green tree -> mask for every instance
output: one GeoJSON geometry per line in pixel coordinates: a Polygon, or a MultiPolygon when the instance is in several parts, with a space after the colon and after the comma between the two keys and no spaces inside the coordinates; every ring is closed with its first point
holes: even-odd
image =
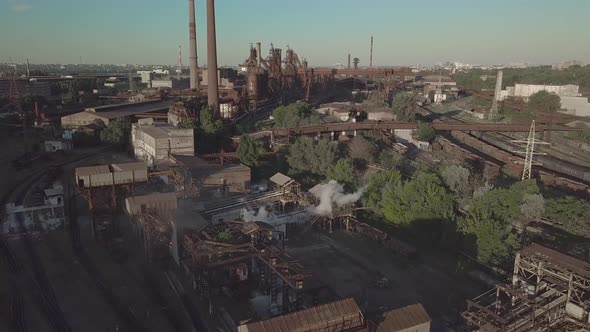
{"type": "Polygon", "coordinates": [[[471,195],[473,191],[473,187],[471,183],[472,178],[470,170],[462,166],[458,165],[449,165],[447,166],[443,166],[440,170],[440,174],[444,182],[451,191],[459,198],[463,198],[467,197],[471,195]]]}
{"type": "Polygon", "coordinates": [[[400,184],[401,182],[401,174],[395,170],[386,170],[371,174],[368,178],[368,181],[366,189],[363,194],[362,199],[363,206],[372,209],[373,212],[380,215],[381,213],[381,203],[383,199],[383,194],[386,188],[391,188],[400,184]]]}
{"type": "Polygon", "coordinates": [[[383,194],[383,198],[381,205],[383,214],[388,221],[397,224],[408,224],[417,220],[447,220],[453,216],[453,196],[446,189],[439,178],[435,174],[420,172],[414,179],[403,182],[403,184],[387,188],[383,194]]]}
{"type": "Polygon", "coordinates": [[[376,151],[376,147],[364,137],[360,135],[354,137],[351,141],[348,146],[348,155],[355,163],[358,162],[369,163],[373,162],[376,151]]]}
{"type": "Polygon", "coordinates": [[[418,100],[416,94],[409,92],[404,92],[396,95],[395,96],[392,102],[392,109],[398,121],[406,121],[411,122],[415,120],[417,109],[417,104],[418,100]]]}
{"type": "Polygon", "coordinates": [[[561,198],[547,199],[545,206],[544,217],[557,226],[573,234],[578,235],[587,236],[590,232],[590,203],[572,196],[568,196],[561,198]]]}
{"type": "Polygon", "coordinates": [[[275,127],[291,128],[319,123],[320,121],[319,115],[316,114],[312,105],[304,102],[297,102],[284,106],[280,106],[273,111],[273,115],[275,123],[275,127]]]}
{"type": "Polygon", "coordinates": [[[129,145],[131,125],[129,121],[125,119],[118,119],[109,122],[108,126],[100,132],[100,137],[103,142],[123,147],[129,145]]]}
{"type": "Polygon", "coordinates": [[[211,108],[207,107],[202,109],[199,115],[199,128],[201,132],[207,135],[212,136],[216,136],[220,134],[223,129],[223,124],[222,120],[215,118],[215,111],[211,108]]]}
{"type": "Polygon", "coordinates": [[[415,136],[418,140],[426,142],[429,142],[433,141],[436,136],[436,133],[434,129],[430,124],[426,123],[420,123],[417,128],[416,133],[415,131],[415,136]]]}
{"type": "Polygon", "coordinates": [[[303,136],[298,138],[296,142],[289,148],[289,154],[287,158],[289,165],[293,171],[303,173],[307,172],[318,175],[327,176],[330,172],[337,160],[338,156],[338,148],[336,144],[324,139],[315,140],[310,137],[303,136]]]}
{"type": "Polygon", "coordinates": [[[358,183],[357,178],[355,175],[354,169],[350,160],[346,159],[339,159],[329,173],[328,178],[332,180],[335,180],[339,183],[344,185],[347,191],[352,191],[357,189],[358,183]]]}
{"type": "Polygon", "coordinates": [[[498,220],[486,211],[477,210],[469,213],[458,221],[459,230],[466,234],[474,237],[477,255],[478,259],[485,263],[500,264],[511,258],[514,252],[518,249],[519,245],[518,237],[511,231],[512,228],[504,222],[498,220]]]}
{"type": "Polygon", "coordinates": [[[239,145],[237,149],[237,153],[239,157],[241,162],[246,165],[251,167],[259,165],[259,159],[263,149],[261,143],[257,140],[246,134],[245,134],[240,137],[239,145]]]}
{"type": "Polygon", "coordinates": [[[195,120],[193,119],[188,119],[188,118],[180,121],[177,125],[178,128],[181,129],[195,129],[197,126],[197,124],[195,120]]]}
{"type": "Polygon", "coordinates": [[[558,112],[561,108],[561,102],[560,98],[557,94],[548,92],[544,90],[539,91],[539,92],[532,94],[529,98],[527,106],[527,110],[531,111],[558,112]]]}

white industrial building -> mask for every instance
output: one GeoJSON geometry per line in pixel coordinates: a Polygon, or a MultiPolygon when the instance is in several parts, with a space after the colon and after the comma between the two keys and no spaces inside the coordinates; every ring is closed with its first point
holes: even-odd
{"type": "Polygon", "coordinates": [[[588,102],[588,98],[580,96],[578,85],[546,85],[524,84],[515,84],[515,87],[508,87],[500,92],[499,100],[504,100],[510,97],[522,98],[526,101],[532,95],[541,91],[545,91],[557,94],[561,100],[561,108],[565,110],[569,114],[580,116],[590,116],[590,103],[588,102]]]}
{"type": "Polygon", "coordinates": [[[176,155],[193,156],[195,151],[194,148],[194,129],[181,129],[169,124],[164,124],[154,123],[153,119],[149,118],[147,119],[142,119],[132,125],[132,143],[136,158],[146,160],[149,165],[168,159],[171,155],[176,155]]]}

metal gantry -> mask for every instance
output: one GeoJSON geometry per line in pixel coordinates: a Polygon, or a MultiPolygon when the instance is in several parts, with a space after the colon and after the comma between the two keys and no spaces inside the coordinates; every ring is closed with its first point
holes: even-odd
{"type": "Polygon", "coordinates": [[[495,288],[468,302],[468,310],[462,314],[472,328],[488,331],[517,332],[526,331],[552,331],[557,327],[565,324],[577,327],[577,331],[590,331],[590,264],[538,245],[532,245],[522,250],[516,254],[512,278],[508,283],[500,284],[495,288]]]}

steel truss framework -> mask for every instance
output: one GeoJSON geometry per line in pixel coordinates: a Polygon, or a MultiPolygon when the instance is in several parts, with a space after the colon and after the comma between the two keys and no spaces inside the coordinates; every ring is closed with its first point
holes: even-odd
{"type": "Polygon", "coordinates": [[[87,201],[89,209],[92,227],[93,236],[98,239],[105,239],[116,231],[116,227],[112,221],[114,214],[120,206],[121,200],[117,199],[120,197],[126,197],[132,195],[134,191],[134,184],[126,184],[114,185],[109,186],[97,187],[78,187],[78,191],[83,198],[87,201]]]}
{"type": "Polygon", "coordinates": [[[468,302],[468,310],[462,314],[472,327],[491,331],[513,332],[522,331],[550,331],[555,330],[556,326],[578,326],[577,331],[590,331],[590,325],[588,315],[590,308],[590,264],[537,245],[533,245],[516,254],[512,279],[509,284],[499,284],[496,288],[468,302]],[[568,312],[577,312],[578,314],[568,314],[568,312]]]}
{"type": "Polygon", "coordinates": [[[183,260],[183,264],[193,273],[195,280],[195,286],[200,289],[201,295],[208,297],[218,281],[211,279],[215,269],[235,265],[251,263],[253,272],[259,279],[261,289],[270,295],[272,300],[276,301],[279,290],[284,294],[280,312],[286,312],[302,308],[303,302],[302,292],[305,279],[312,275],[297,261],[280,248],[272,244],[272,227],[263,223],[233,221],[235,222],[226,222],[216,225],[211,224],[199,231],[186,234],[183,241],[183,246],[186,256],[183,260]],[[230,240],[220,240],[221,238],[230,240]]]}
{"type": "Polygon", "coordinates": [[[169,252],[172,238],[172,232],[173,214],[171,211],[150,209],[142,212],[141,214],[133,218],[139,232],[139,236],[142,240],[146,257],[149,263],[153,260],[153,250],[160,250],[169,252]]]}

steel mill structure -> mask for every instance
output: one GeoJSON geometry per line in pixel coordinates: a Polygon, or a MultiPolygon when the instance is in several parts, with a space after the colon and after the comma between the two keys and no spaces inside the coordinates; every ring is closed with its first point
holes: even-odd
{"type": "Polygon", "coordinates": [[[467,302],[468,308],[462,315],[474,330],[494,332],[551,331],[590,331],[590,263],[582,261],[541,246],[534,244],[525,248],[516,254],[512,278],[507,284],[501,283],[495,288],[467,302]]]}

